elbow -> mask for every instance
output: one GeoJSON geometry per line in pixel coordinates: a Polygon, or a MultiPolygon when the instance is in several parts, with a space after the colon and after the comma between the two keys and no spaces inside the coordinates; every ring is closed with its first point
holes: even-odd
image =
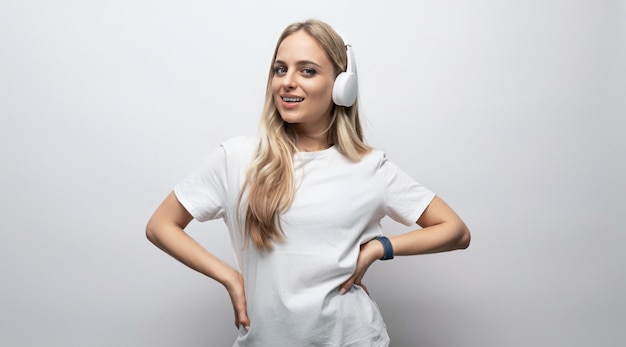
{"type": "Polygon", "coordinates": [[[147,224],[145,230],[145,235],[146,237],[151,243],[156,244],[158,239],[157,234],[157,229],[154,222],[153,223],[152,218],[147,224]]]}
{"type": "Polygon", "coordinates": [[[469,247],[471,240],[471,235],[469,230],[467,226],[463,223],[462,223],[459,229],[459,234],[458,241],[457,245],[458,249],[466,249],[469,247]]]}

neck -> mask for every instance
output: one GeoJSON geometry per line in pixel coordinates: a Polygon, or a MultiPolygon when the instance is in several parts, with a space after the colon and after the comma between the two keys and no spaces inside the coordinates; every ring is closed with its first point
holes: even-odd
{"type": "Polygon", "coordinates": [[[331,145],[326,145],[322,146],[316,147],[300,146],[297,146],[298,150],[302,152],[315,152],[324,150],[328,149],[331,145]]]}
{"type": "Polygon", "coordinates": [[[317,123],[302,123],[290,124],[296,135],[295,143],[298,150],[311,152],[326,149],[332,145],[329,139],[330,115],[317,123]]]}
{"type": "Polygon", "coordinates": [[[331,146],[327,137],[325,133],[321,136],[313,136],[299,135],[296,141],[296,146],[299,151],[310,152],[325,150],[331,146]]]}

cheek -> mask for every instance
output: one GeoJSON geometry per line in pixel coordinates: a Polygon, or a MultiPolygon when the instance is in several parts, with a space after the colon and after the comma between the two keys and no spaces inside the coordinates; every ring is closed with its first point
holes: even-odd
{"type": "Polygon", "coordinates": [[[320,101],[327,101],[331,102],[332,96],[333,81],[325,81],[322,83],[317,83],[310,85],[308,89],[309,93],[309,97],[314,97],[320,101]]]}
{"type": "Polygon", "coordinates": [[[277,93],[279,88],[280,88],[280,84],[277,80],[276,78],[272,78],[270,85],[270,87],[273,93],[277,93]]]}
{"type": "Polygon", "coordinates": [[[277,107],[279,104],[279,95],[281,88],[281,84],[276,79],[272,79],[270,86],[271,92],[271,96],[274,101],[277,107]]]}

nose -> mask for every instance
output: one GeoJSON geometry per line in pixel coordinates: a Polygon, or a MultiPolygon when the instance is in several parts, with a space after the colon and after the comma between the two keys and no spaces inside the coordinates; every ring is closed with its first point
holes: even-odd
{"type": "Polygon", "coordinates": [[[282,83],[283,88],[288,89],[292,89],[296,87],[295,78],[294,74],[292,72],[288,72],[283,76],[282,83]]]}

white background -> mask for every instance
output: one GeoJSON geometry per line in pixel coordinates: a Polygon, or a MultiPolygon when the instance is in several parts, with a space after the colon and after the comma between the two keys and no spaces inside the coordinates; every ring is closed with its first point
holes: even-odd
{"type": "MultiPolygon", "coordinates": [[[[227,293],[219,284],[187,269],[148,243],[144,235],[145,222],[166,194],[224,139],[256,131],[272,52],[278,35],[287,24],[309,18],[319,18],[331,24],[354,45],[359,73],[361,104],[369,143],[387,151],[391,160],[443,197],[465,220],[474,235],[471,247],[466,251],[402,258],[373,265],[365,281],[383,312],[395,347],[428,346],[616,346],[626,344],[626,262],[623,220],[626,168],[626,7],[624,1],[572,0],[270,1],[31,1],[5,0],[0,3],[0,203],[0,346],[230,346],[236,333],[227,293]]],[[[232,253],[223,222],[192,223],[188,231],[212,252],[232,263],[232,253]]],[[[386,222],[388,234],[406,231],[406,227],[386,222]]]]}

